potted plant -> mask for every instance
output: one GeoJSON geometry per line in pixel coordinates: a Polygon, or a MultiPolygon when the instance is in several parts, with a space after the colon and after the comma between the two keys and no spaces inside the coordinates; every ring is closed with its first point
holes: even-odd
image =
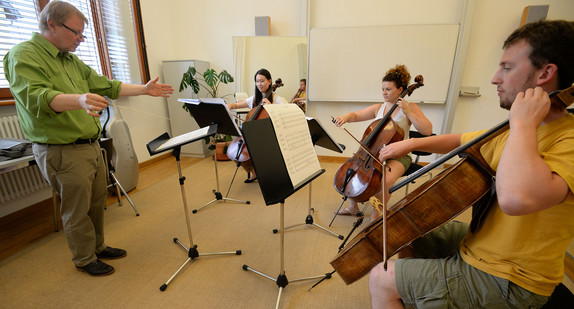
{"type": "MultiPolygon", "coordinates": [[[[206,90],[209,96],[215,98],[220,97],[218,92],[220,84],[222,83],[226,84],[234,82],[234,78],[225,70],[218,73],[213,69],[208,69],[202,74],[198,73],[195,67],[190,66],[187,71],[183,74],[179,89],[180,92],[184,91],[187,87],[191,87],[194,93],[197,95],[202,88],[206,90]]],[[[206,144],[209,144],[208,150],[216,150],[216,159],[220,161],[229,160],[226,154],[228,144],[233,139],[232,136],[221,134],[214,135],[214,144],[210,143],[210,138],[205,139],[206,144]]],[[[221,96],[222,99],[232,94],[226,94],[228,95],[221,96]]],[[[187,111],[187,106],[183,104],[183,108],[187,111]]]]}

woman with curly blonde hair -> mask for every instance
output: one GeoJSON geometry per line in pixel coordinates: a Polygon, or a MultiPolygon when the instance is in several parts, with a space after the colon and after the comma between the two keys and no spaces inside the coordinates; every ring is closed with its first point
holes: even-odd
{"type": "MultiPolygon", "coordinates": [[[[428,135],[432,134],[432,124],[417,105],[400,97],[401,93],[407,88],[411,77],[405,65],[398,65],[388,70],[382,80],[382,93],[385,102],[374,104],[364,109],[339,116],[334,119],[334,122],[338,127],[348,122],[357,122],[382,118],[386,115],[393,105],[397,102],[397,107],[393,112],[391,116],[392,120],[404,131],[404,139],[409,139],[409,130],[412,123],[417,131],[424,135],[428,135]]],[[[390,197],[388,190],[396,181],[400,177],[405,173],[412,161],[410,155],[397,160],[393,159],[387,161],[388,168],[385,177],[385,188],[387,188],[384,198],[387,202],[390,197]]],[[[359,212],[357,202],[350,200],[350,206],[336,213],[340,215],[357,215],[359,212]]],[[[374,220],[378,216],[378,212],[374,210],[370,220],[374,220]]],[[[375,196],[382,201],[382,187],[380,192],[375,196]]]]}

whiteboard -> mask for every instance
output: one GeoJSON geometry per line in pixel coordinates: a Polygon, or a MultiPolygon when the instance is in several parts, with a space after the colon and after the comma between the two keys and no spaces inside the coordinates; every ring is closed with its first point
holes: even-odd
{"type": "Polygon", "coordinates": [[[314,28],[310,30],[309,40],[308,97],[310,101],[358,101],[379,102],[383,100],[381,87],[382,79],[386,71],[397,64],[405,64],[411,74],[411,84],[417,74],[424,77],[424,86],[414,91],[408,101],[431,103],[445,103],[455,56],[459,28],[459,24],[442,24],[440,25],[410,25],[332,28],[314,28]]]}

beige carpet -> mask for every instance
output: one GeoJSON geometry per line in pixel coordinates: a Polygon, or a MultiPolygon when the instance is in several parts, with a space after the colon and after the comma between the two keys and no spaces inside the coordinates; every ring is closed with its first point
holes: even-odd
{"type": "MultiPolygon", "coordinates": [[[[5,308],[220,308],[275,308],[279,289],[274,281],[241,268],[245,264],[275,279],[280,274],[280,235],[271,232],[280,226],[280,205],[266,206],[257,183],[244,184],[245,172],[241,169],[228,197],[252,201],[249,205],[235,202],[215,203],[194,214],[190,213],[215,198],[212,191],[216,187],[213,161],[209,157],[183,171],[193,240],[201,253],[242,250],[242,255],[201,256],[189,262],[162,293],[159,289],[187,259],[186,251],[172,240],[177,237],[188,247],[189,242],[178,175],[174,175],[130,196],[142,215],[137,218],[127,201],[120,207],[112,205],[106,210],[106,244],[128,250],[127,258],[109,261],[117,270],[110,276],[95,278],[75,271],[63,232],[55,233],[34,243],[24,250],[0,262],[0,307],[5,308]]],[[[337,253],[342,240],[309,224],[286,230],[284,262],[287,278],[291,281],[281,295],[280,308],[370,308],[367,276],[348,286],[336,275],[308,291],[317,280],[295,281],[298,279],[325,274],[333,270],[329,262],[337,253]]],[[[342,198],[332,187],[333,176],[340,164],[324,163],[325,172],[312,183],[313,216],[317,224],[327,227],[342,198]]],[[[285,201],[285,227],[304,222],[308,212],[309,190],[306,186],[285,201]]],[[[221,193],[225,194],[235,169],[233,162],[218,162],[221,193]]],[[[339,234],[347,235],[355,218],[338,216],[330,229],[339,234]]]]}
{"type": "MultiPolygon", "coordinates": [[[[275,308],[279,289],[274,281],[241,268],[245,264],[275,279],[280,274],[280,235],[271,232],[280,225],[280,205],[266,206],[257,183],[244,184],[245,174],[241,168],[228,197],[251,201],[250,205],[239,203],[215,203],[194,214],[190,213],[215,198],[212,191],[216,187],[213,160],[207,158],[183,170],[193,241],[197,245],[200,254],[227,251],[242,250],[242,255],[201,256],[186,264],[163,293],[159,289],[187,259],[186,251],[172,240],[176,237],[189,247],[189,241],[178,175],[174,174],[152,186],[130,195],[142,215],[137,218],[127,201],[120,207],[112,205],[106,210],[106,244],[127,249],[129,255],[123,259],[109,261],[117,270],[110,276],[95,278],[76,271],[71,261],[64,234],[60,232],[43,238],[16,254],[0,262],[0,308],[275,308]]],[[[326,232],[308,225],[286,229],[284,262],[287,278],[291,281],[282,294],[279,308],[370,308],[368,276],[348,286],[336,275],[308,291],[317,280],[296,281],[297,279],[320,275],[333,271],[329,262],[335,256],[342,241],[326,232]]],[[[326,172],[312,183],[313,216],[317,224],[327,227],[342,199],[332,186],[333,177],[340,163],[321,163],[326,172]]],[[[305,187],[286,200],[285,209],[285,226],[303,223],[308,213],[309,188],[305,187]]],[[[218,162],[220,189],[224,195],[235,170],[233,162],[218,162]]],[[[346,236],[357,218],[340,215],[329,229],[346,236]]],[[[391,204],[401,198],[405,191],[401,189],[394,194],[391,204]]],[[[464,221],[470,219],[468,210],[458,218],[464,221]]],[[[367,218],[371,212],[370,206],[366,212],[367,218]]],[[[359,230],[367,226],[366,221],[359,230]]]]}

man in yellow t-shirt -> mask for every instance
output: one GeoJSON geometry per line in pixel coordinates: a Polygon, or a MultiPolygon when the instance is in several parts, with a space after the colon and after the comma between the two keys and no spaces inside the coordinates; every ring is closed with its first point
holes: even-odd
{"type": "MultiPolygon", "coordinates": [[[[550,100],[549,94],[557,90],[571,87],[574,81],[574,62],[570,54],[574,47],[574,22],[562,21],[543,21],[525,25],[514,31],[503,44],[504,51],[497,71],[490,83],[496,85],[502,108],[509,110],[509,129],[486,143],[480,149],[480,153],[496,174],[495,183],[496,195],[477,228],[470,229],[466,223],[450,222],[417,240],[399,254],[399,260],[389,260],[387,270],[380,263],[371,272],[369,283],[373,308],[431,307],[444,308],[539,308],[545,304],[555,288],[563,279],[563,260],[566,249],[574,235],[574,116],[566,111],[565,106],[550,100]]],[[[461,134],[451,134],[402,141],[388,145],[381,151],[379,159],[399,158],[414,150],[419,150],[437,153],[446,153],[478,136],[481,132],[461,134]]]]}
{"type": "Polygon", "coordinates": [[[296,104],[305,112],[306,108],[306,79],[301,79],[300,82],[300,87],[293,97],[291,101],[291,103],[295,103],[296,104]]]}

